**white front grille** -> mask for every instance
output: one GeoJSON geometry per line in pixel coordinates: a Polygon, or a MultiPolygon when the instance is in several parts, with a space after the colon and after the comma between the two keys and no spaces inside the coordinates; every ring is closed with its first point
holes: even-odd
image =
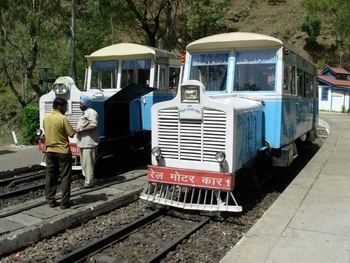
{"type": "Polygon", "coordinates": [[[205,162],[217,162],[215,159],[215,154],[219,151],[225,152],[226,138],[226,116],[225,112],[216,109],[208,108],[203,108],[203,116],[202,120],[180,120],[177,107],[158,110],[158,145],[162,150],[162,154],[164,158],[179,160],[185,160],[205,162]]]}

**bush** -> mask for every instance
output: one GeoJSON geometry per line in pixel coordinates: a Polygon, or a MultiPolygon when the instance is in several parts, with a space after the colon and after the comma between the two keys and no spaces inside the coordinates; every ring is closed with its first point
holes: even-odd
{"type": "Polygon", "coordinates": [[[23,109],[20,121],[23,126],[23,130],[22,139],[24,143],[25,144],[29,144],[33,145],[36,144],[36,130],[38,129],[39,125],[39,108],[37,107],[28,105],[23,109]]]}
{"type": "Polygon", "coordinates": [[[347,111],[346,106],[344,105],[342,105],[342,108],[341,113],[346,113],[347,111]]]}
{"type": "Polygon", "coordinates": [[[320,35],[321,27],[321,20],[317,18],[312,18],[312,17],[308,15],[304,15],[301,20],[301,29],[302,31],[307,33],[308,35],[307,41],[312,43],[316,43],[316,40],[319,35],[320,35]]]}

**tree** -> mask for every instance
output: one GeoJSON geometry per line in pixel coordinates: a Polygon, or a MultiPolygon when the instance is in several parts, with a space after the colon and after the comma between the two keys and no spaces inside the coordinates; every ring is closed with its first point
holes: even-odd
{"type": "Polygon", "coordinates": [[[349,18],[350,12],[350,0],[302,0],[301,2],[302,6],[306,9],[309,15],[316,15],[316,14],[328,16],[330,21],[333,23],[333,27],[337,37],[339,36],[340,42],[344,42],[349,43],[350,39],[350,22],[349,18]]]}
{"type": "Polygon", "coordinates": [[[308,35],[307,41],[311,43],[316,43],[317,41],[317,37],[319,36],[320,32],[321,24],[321,20],[317,18],[313,18],[309,15],[304,15],[301,20],[301,27],[302,31],[306,32],[308,35]]]}
{"type": "Polygon", "coordinates": [[[71,5],[71,69],[72,77],[75,82],[77,81],[77,74],[76,69],[77,71],[76,64],[76,47],[75,32],[76,20],[75,22],[76,16],[75,17],[76,11],[76,5],[75,0],[72,0],[71,5]]]}
{"type": "Polygon", "coordinates": [[[187,15],[187,23],[189,34],[192,40],[198,39],[207,36],[215,34],[227,32],[228,31],[227,22],[225,15],[231,7],[231,1],[227,0],[200,0],[196,1],[188,0],[187,3],[188,10],[187,15]]]}
{"type": "Polygon", "coordinates": [[[147,41],[147,45],[154,47],[158,47],[157,35],[160,27],[161,14],[165,9],[167,5],[170,1],[169,0],[153,1],[148,0],[142,1],[138,1],[126,0],[127,3],[130,9],[133,13],[136,18],[141,25],[141,27],[145,32],[148,37],[146,41],[147,41]]]}
{"type": "Polygon", "coordinates": [[[30,2],[26,0],[19,5],[13,1],[3,0],[0,5],[1,47],[2,54],[1,59],[1,66],[6,79],[11,89],[23,107],[27,105],[21,95],[16,92],[15,83],[20,81],[22,74],[28,79],[31,90],[35,92],[37,96],[41,96],[44,92],[40,87],[38,81],[35,80],[35,71],[39,56],[39,42],[46,38],[54,36],[52,28],[50,25],[51,16],[60,5],[58,1],[40,0],[30,2]]]}
{"type": "MultiPolygon", "coordinates": [[[[38,49],[37,43],[35,39],[31,39],[31,46],[29,52],[30,55],[28,60],[24,52],[19,45],[14,42],[11,37],[11,32],[7,29],[12,27],[7,25],[4,20],[4,11],[7,6],[2,4],[0,7],[0,15],[1,37],[1,45],[0,50],[2,55],[1,58],[1,63],[2,71],[4,74],[8,84],[11,90],[14,94],[22,106],[22,107],[26,107],[26,103],[21,95],[17,91],[14,84],[13,80],[19,76],[13,76],[13,73],[16,72],[16,69],[24,68],[25,73],[30,79],[33,75],[33,70],[35,66],[37,57],[38,49]],[[18,59],[14,60],[10,58],[11,51],[18,55],[18,59]],[[20,62],[18,64],[22,66],[16,66],[16,62],[20,62]],[[10,71],[9,66],[12,66],[10,71]]],[[[33,90],[39,95],[43,94],[37,85],[32,85],[33,90]]]]}

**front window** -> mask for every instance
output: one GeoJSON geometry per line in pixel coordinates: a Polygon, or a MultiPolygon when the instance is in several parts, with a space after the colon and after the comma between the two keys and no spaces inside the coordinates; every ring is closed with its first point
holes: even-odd
{"type": "Polygon", "coordinates": [[[123,60],[122,63],[122,73],[121,86],[122,88],[131,83],[135,83],[143,85],[149,85],[149,80],[151,64],[151,60],[149,59],[135,59],[131,60],[123,60]]]}
{"type": "Polygon", "coordinates": [[[239,91],[270,91],[275,90],[275,82],[276,60],[276,50],[254,50],[250,51],[238,51],[234,54],[236,59],[235,64],[234,90],[239,91]]]}
{"type": "Polygon", "coordinates": [[[191,68],[190,79],[194,79],[202,82],[205,87],[207,91],[222,91],[226,90],[227,72],[229,55],[228,51],[223,53],[198,53],[192,54],[191,61],[191,68]]]}
{"type": "Polygon", "coordinates": [[[118,61],[114,60],[110,60],[112,61],[97,61],[93,62],[92,67],[91,84],[91,88],[106,89],[113,89],[117,88],[117,81],[118,65],[118,61]]]}

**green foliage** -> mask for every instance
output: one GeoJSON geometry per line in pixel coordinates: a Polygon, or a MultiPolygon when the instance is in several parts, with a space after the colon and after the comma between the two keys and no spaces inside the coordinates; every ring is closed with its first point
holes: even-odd
{"type": "Polygon", "coordinates": [[[322,70],[328,67],[328,65],[325,59],[322,59],[317,61],[317,65],[318,69],[322,69],[322,70]]]}
{"type": "Polygon", "coordinates": [[[26,144],[35,144],[36,142],[36,130],[38,129],[39,125],[39,108],[34,106],[29,105],[24,108],[22,112],[21,118],[20,120],[24,128],[23,134],[22,135],[22,139],[25,145],[26,144]]]}
{"type": "Polygon", "coordinates": [[[343,105],[342,106],[341,112],[344,113],[348,112],[347,111],[346,107],[347,106],[343,105]]]}
{"type": "Polygon", "coordinates": [[[334,22],[335,28],[336,30],[343,40],[347,40],[350,41],[349,39],[350,31],[350,23],[349,19],[350,15],[350,1],[348,0],[341,2],[341,3],[337,12],[336,18],[334,22]]]}
{"type": "Polygon", "coordinates": [[[307,41],[313,43],[315,43],[320,33],[321,27],[321,20],[316,18],[313,18],[309,15],[304,15],[301,20],[301,30],[307,33],[308,35],[307,41]]]}
{"type": "Polygon", "coordinates": [[[349,20],[350,12],[350,0],[301,0],[301,3],[308,13],[313,15],[326,16],[332,24],[335,34],[342,39],[340,40],[350,44],[350,18],[349,20]]]}
{"type": "Polygon", "coordinates": [[[227,20],[224,19],[225,14],[228,12],[230,5],[231,1],[225,0],[216,0],[212,1],[208,0],[201,0],[197,1],[191,1],[191,4],[189,6],[187,18],[187,24],[190,37],[194,40],[207,36],[214,34],[222,33],[227,31],[227,20]]]}

